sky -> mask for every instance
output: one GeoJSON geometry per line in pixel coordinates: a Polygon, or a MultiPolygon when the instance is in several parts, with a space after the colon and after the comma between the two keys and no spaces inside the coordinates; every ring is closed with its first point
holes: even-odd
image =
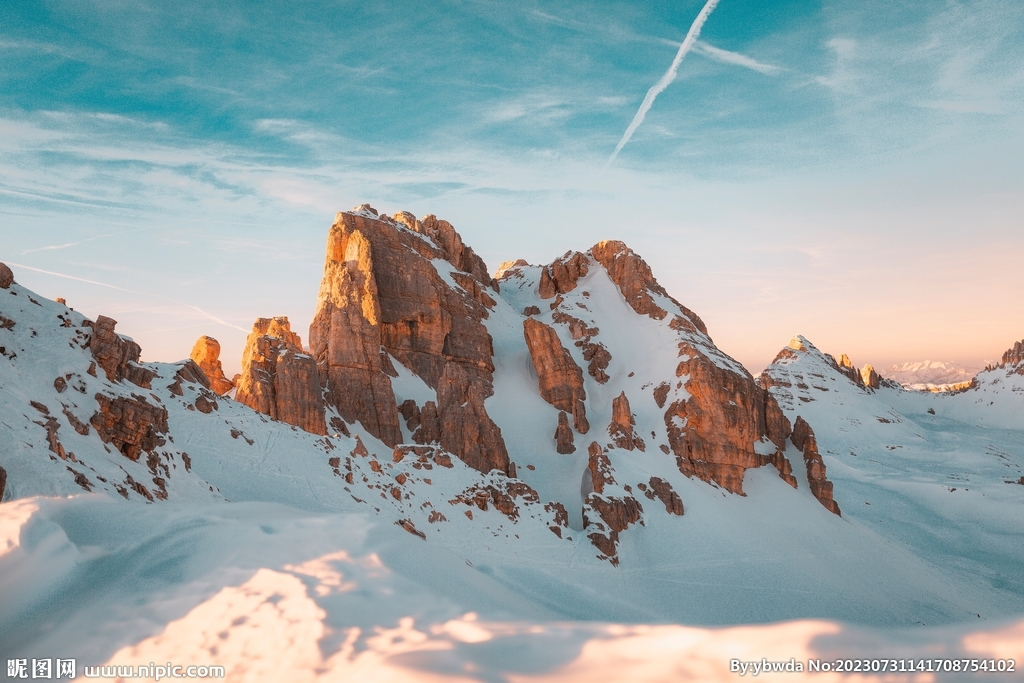
{"type": "Polygon", "coordinates": [[[221,340],[226,371],[237,370],[246,334],[257,317],[287,315],[305,341],[322,272],[326,236],[335,213],[366,202],[388,214],[401,210],[448,219],[491,267],[516,257],[540,264],[605,239],[622,239],[646,260],[667,290],[704,319],[716,344],[757,374],[796,333],[862,366],[930,359],[974,364],[996,358],[1024,334],[1024,302],[1019,291],[1024,242],[1024,18],[1018,0],[883,2],[737,0],[654,2],[439,0],[435,2],[149,2],[145,0],[7,0],[0,5],[0,254],[20,283],[91,316],[106,314],[142,346],[144,360],[179,361],[204,333],[221,340]],[[670,69],[703,7],[705,20],[671,76],[670,69]]]}

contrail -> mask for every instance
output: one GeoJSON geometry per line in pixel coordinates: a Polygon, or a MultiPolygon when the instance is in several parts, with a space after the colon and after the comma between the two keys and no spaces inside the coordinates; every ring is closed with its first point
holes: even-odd
{"type": "Polygon", "coordinates": [[[649,89],[637,112],[615,149],[604,166],[605,169],[614,161],[621,150],[629,141],[635,131],[643,121],[657,96],[671,84],[676,77],[677,71],[682,60],[693,47],[706,20],[720,0],[708,0],[692,24],[673,61],[669,68],[659,81],[649,89]]]}

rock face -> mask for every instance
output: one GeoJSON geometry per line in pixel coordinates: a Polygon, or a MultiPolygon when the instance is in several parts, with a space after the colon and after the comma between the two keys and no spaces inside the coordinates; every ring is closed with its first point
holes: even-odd
{"type": "Polygon", "coordinates": [[[394,373],[392,356],[437,391],[436,414],[437,435],[424,414],[417,441],[436,436],[440,444],[480,471],[509,468],[509,459],[501,433],[484,409],[484,400],[493,393],[493,343],[482,322],[495,302],[485,290],[496,287],[481,259],[465,245],[450,223],[429,215],[420,221],[404,211],[389,219],[365,205],[351,212],[339,213],[329,233],[326,258],[316,314],[310,329],[310,342],[329,401],[347,421],[358,421],[372,434],[391,446],[401,441],[396,401],[390,378],[394,373]],[[444,271],[456,285],[450,285],[438,270],[444,271]]]}
{"type": "Polygon", "coordinates": [[[608,431],[616,447],[627,450],[645,450],[645,443],[638,435],[634,434],[635,419],[631,411],[628,399],[624,391],[612,401],[612,418],[608,431]]]}
{"type": "Polygon", "coordinates": [[[168,416],[166,408],[150,403],[145,397],[136,395],[111,397],[103,394],[96,394],[95,397],[99,404],[99,410],[90,418],[90,423],[104,442],[112,445],[125,456],[134,461],[138,461],[142,452],[153,453],[155,449],[165,444],[164,436],[168,431],[168,416]]]}
{"type": "Polygon", "coordinates": [[[880,385],[880,377],[871,365],[865,365],[860,372],[862,382],[864,386],[873,389],[878,389],[880,385]]]}
{"type": "Polygon", "coordinates": [[[836,361],[836,367],[842,374],[846,376],[852,381],[860,386],[864,386],[864,380],[860,371],[854,366],[847,354],[842,354],[836,361]]]}
{"type": "Polygon", "coordinates": [[[549,299],[553,298],[558,294],[564,294],[574,290],[579,279],[586,276],[589,270],[589,262],[585,254],[570,251],[549,265],[542,268],[539,286],[540,298],[549,299]]]}
{"type": "MultiPolygon", "coordinates": [[[[0,289],[8,289],[14,281],[13,271],[4,263],[0,262],[0,289]]],[[[2,490],[1,486],[0,490],[2,490]]]]}
{"type": "Polygon", "coordinates": [[[501,279],[506,273],[514,268],[516,268],[529,265],[525,259],[517,259],[515,260],[510,260],[500,263],[494,277],[497,279],[501,279]]]}
{"type": "Polygon", "coordinates": [[[591,541],[603,554],[600,558],[609,560],[614,565],[618,565],[617,548],[619,533],[640,520],[643,510],[639,502],[630,495],[617,496],[609,495],[608,487],[616,484],[610,461],[598,443],[592,442],[588,449],[588,468],[585,472],[584,485],[584,502],[583,515],[585,527],[592,530],[587,535],[591,541]]]}
{"type": "Polygon", "coordinates": [[[118,335],[115,331],[116,321],[106,316],[100,315],[95,322],[91,323],[92,333],[88,345],[95,360],[111,382],[119,382],[125,379],[138,386],[150,389],[150,382],[157,375],[152,371],[138,364],[141,353],[141,347],[133,341],[118,335]]]}
{"type": "Polygon", "coordinates": [[[219,395],[223,395],[227,393],[234,387],[234,383],[225,377],[219,356],[221,348],[217,340],[208,336],[202,336],[196,341],[189,358],[196,363],[205,375],[212,391],[219,395]]]}
{"type": "Polygon", "coordinates": [[[623,243],[619,241],[603,241],[591,248],[590,252],[596,260],[604,266],[613,282],[617,285],[625,300],[637,313],[661,320],[669,313],[655,301],[655,296],[661,297],[678,307],[700,332],[707,336],[707,328],[701,319],[694,313],[673,299],[654,277],[649,265],[623,243]]]}
{"type": "Polygon", "coordinates": [[[0,467],[0,501],[2,501],[6,485],[7,475],[6,470],[2,467],[0,467]]]}
{"type": "Polygon", "coordinates": [[[786,470],[785,458],[778,452],[770,457],[755,451],[753,444],[767,437],[779,448],[788,436],[788,422],[776,403],[745,371],[721,366],[700,352],[681,343],[682,360],[676,370],[677,376],[689,378],[684,386],[690,397],[670,404],[664,416],[671,447],[681,473],[714,482],[733,493],[743,493],[742,484],[745,470],[771,464],[777,467],[783,479],[794,483],[786,470]]]}
{"type": "Polygon", "coordinates": [[[801,417],[797,417],[794,427],[791,441],[796,447],[802,451],[807,471],[808,482],[812,493],[826,509],[835,514],[841,516],[840,508],[833,498],[833,483],[826,478],[826,468],[818,451],[814,432],[807,422],[801,417]]]}
{"type": "Polygon", "coordinates": [[[534,367],[537,371],[541,396],[549,403],[558,409],[572,414],[575,429],[582,434],[590,430],[584,402],[586,398],[582,370],[575,362],[569,352],[562,346],[554,329],[532,318],[527,318],[524,322],[524,334],[534,367]]]}
{"type": "Polygon", "coordinates": [[[656,498],[664,504],[667,512],[679,516],[684,515],[684,508],[682,500],[674,490],[669,482],[658,477],[651,477],[649,481],[649,487],[645,487],[642,483],[640,486],[641,490],[645,489],[645,496],[652,500],[656,498]]]}
{"type": "Polygon", "coordinates": [[[560,454],[570,454],[575,452],[574,438],[573,431],[569,424],[567,412],[559,411],[558,424],[555,433],[556,450],[560,454]]]}
{"type": "Polygon", "coordinates": [[[1015,344],[1003,354],[999,363],[995,365],[990,365],[985,368],[986,372],[1005,368],[1010,370],[1010,374],[1019,374],[1024,375],[1024,340],[1013,343],[1015,344]]]}
{"type": "Polygon", "coordinates": [[[262,413],[315,434],[326,434],[325,413],[317,365],[313,357],[303,352],[299,336],[291,331],[287,317],[257,319],[247,340],[242,360],[242,371],[238,381],[236,400],[262,413]]]}
{"type": "Polygon", "coordinates": [[[608,457],[597,442],[592,442],[588,448],[588,471],[591,488],[594,493],[603,494],[606,486],[615,483],[610,461],[608,457]]]}

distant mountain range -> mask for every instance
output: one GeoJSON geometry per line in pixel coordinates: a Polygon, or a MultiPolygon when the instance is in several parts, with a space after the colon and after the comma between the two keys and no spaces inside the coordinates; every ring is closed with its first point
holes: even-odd
{"type": "Polygon", "coordinates": [[[984,369],[985,364],[976,365],[965,365],[949,362],[924,360],[892,365],[884,373],[886,377],[900,383],[905,389],[921,391],[947,391],[963,386],[971,381],[977,373],[984,369]]]}

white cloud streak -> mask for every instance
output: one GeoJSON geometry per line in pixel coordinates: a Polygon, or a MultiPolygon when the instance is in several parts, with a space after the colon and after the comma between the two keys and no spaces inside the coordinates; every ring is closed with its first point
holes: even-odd
{"type": "Polygon", "coordinates": [[[763,63],[743,54],[718,48],[703,41],[697,41],[694,46],[694,50],[698,53],[720,62],[739,66],[753,70],[766,75],[777,75],[783,68],[763,63]]]}
{"type": "Polygon", "coordinates": [[[606,163],[605,169],[612,164],[623,147],[628,143],[635,131],[643,121],[657,96],[663,91],[675,80],[680,63],[695,44],[702,28],[707,19],[720,0],[708,0],[692,24],[673,61],[669,68],[659,81],[649,89],[636,114],[606,163]]]}
{"type": "Polygon", "coordinates": [[[194,311],[204,318],[233,329],[248,333],[249,330],[228,322],[196,306],[178,301],[169,297],[128,289],[113,285],[75,276],[34,267],[9,261],[9,265],[44,274],[107,288],[131,294],[146,296],[162,299],[194,311]]]}

